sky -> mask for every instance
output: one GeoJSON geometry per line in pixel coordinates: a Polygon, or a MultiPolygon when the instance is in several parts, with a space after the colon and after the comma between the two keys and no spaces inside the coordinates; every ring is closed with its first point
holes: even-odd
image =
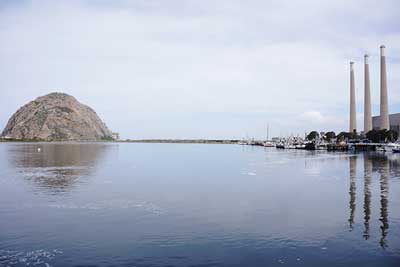
{"type": "Polygon", "coordinates": [[[371,90],[373,115],[379,115],[379,45],[386,45],[389,104],[389,113],[400,112],[400,5],[398,1],[342,0],[329,1],[263,0],[180,0],[128,0],[36,1],[0,0],[0,129],[4,128],[9,118],[18,108],[39,96],[57,91],[69,94],[93,108],[112,131],[119,132],[122,138],[265,138],[269,127],[269,136],[303,135],[309,131],[347,131],[349,122],[349,61],[355,61],[357,117],[357,128],[363,130],[363,57],[366,52],[370,55],[371,90]]]}

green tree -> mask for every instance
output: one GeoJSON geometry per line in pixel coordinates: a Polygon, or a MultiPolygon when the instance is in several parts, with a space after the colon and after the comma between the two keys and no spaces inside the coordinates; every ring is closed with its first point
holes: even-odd
{"type": "Polygon", "coordinates": [[[319,137],[319,133],[316,131],[312,131],[307,135],[306,139],[310,141],[317,139],[319,137]]]}
{"type": "Polygon", "coordinates": [[[348,138],[353,139],[360,139],[361,137],[357,132],[356,130],[352,130],[354,131],[349,133],[350,137],[348,138]]]}
{"type": "Polygon", "coordinates": [[[344,140],[349,139],[351,138],[351,134],[347,132],[340,132],[337,136],[337,140],[340,141],[346,141],[344,140]]]}
{"type": "Polygon", "coordinates": [[[367,139],[371,141],[372,142],[376,143],[380,142],[380,138],[378,134],[378,131],[374,129],[373,129],[366,133],[366,135],[367,139]]]}
{"type": "Polygon", "coordinates": [[[376,143],[381,142],[392,142],[396,141],[398,137],[398,133],[396,131],[390,130],[381,129],[383,130],[377,130],[373,129],[366,134],[366,137],[371,141],[376,143]]]}
{"type": "Polygon", "coordinates": [[[334,131],[330,131],[326,133],[325,136],[325,140],[330,141],[332,139],[336,138],[336,135],[334,131]]]}
{"type": "Polygon", "coordinates": [[[385,137],[386,141],[391,142],[395,142],[398,138],[398,132],[397,132],[393,130],[388,130],[388,132],[387,130],[385,134],[387,135],[385,137]]]}

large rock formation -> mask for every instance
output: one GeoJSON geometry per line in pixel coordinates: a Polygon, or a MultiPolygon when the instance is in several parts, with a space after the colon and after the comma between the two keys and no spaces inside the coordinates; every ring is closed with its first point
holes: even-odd
{"type": "Polygon", "coordinates": [[[112,133],[100,119],[93,109],[80,103],[73,97],[64,93],[50,93],[50,94],[40,97],[35,100],[30,102],[19,109],[9,120],[7,125],[2,133],[2,137],[6,138],[21,139],[60,140],[103,140],[112,138],[112,133]]]}

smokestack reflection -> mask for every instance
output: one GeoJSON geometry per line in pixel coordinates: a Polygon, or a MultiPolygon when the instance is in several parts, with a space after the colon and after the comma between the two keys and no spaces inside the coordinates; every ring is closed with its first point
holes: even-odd
{"type": "Polygon", "coordinates": [[[380,195],[381,199],[380,201],[381,205],[380,212],[380,217],[381,225],[380,227],[381,231],[381,235],[380,244],[382,248],[386,248],[387,246],[386,241],[386,237],[388,233],[389,224],[388,221],[388,189],[389,167],[389,162],[385,161],[383,164],[381,172],[380,181],[380,195]]]}
{"type": "Polygon", "coordinates": [[[350,183],[350,187],[349,192],[350,198],[349,205],[350,211],[350,215],[348,220],[350,228],[350,232],[353,228],[355,211],[356,209],[356,202],[355,204],[356,198],[356,172],[357,158],[355,157],[350,157],[349,160],[350,183]]]}
{"type": "Polygon", "coordinates": [[[354,62],[350,62],[350,119],[349,132],[352,133],[356,131],[356,112],[355,87],[354,68],[354,62]]]}
{"type": "MultiPolygon", "coordinates": [[[[374,226],[374,220],[371,221],[371,213],[373,205],[372,201],[373,181],[373,174],[375,173],[379,175],[380,205],[379,214],[380,230],[379,245],[384,249],[388,247],[386,240],[389,232],[389,210],[388,206],[389,200],[389,187],[390,167],[394,162],[390,162],[386,154],[385,156],[374,154],[364,154],[364,167],[364,184],[363,191],[364,195],[363,204],[363,211],[364,215],[363,220],[364,227],[363,234],[363,238],[366,240],[370,239],[371,235],[371,228],[370,230],[371,222],[374,226]]],[[[349,210],[350,212],[348,221],[349,223],[350,231],[352,231],[355,226],[356,198],[356,181],[357,175],[356,171],[357,165],[357,157],[349,157],[349,178],[350,182],[349,187],[349,210]]]]}
{"type": "Polygon", "coordinates": [[[364,202],[363,206],[364,212],[364,230],[363,235],[366,240],[369,239],[370,235],[369,230],[369,223],[371,212],[371,190],[370,190],[372,171],[372,162],[365,154],[364,157],[364,202]]]}

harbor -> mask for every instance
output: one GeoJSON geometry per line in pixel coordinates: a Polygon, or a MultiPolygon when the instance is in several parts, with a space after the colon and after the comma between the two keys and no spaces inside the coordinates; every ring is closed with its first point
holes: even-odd
{"type": "Polygon", "coordinates": [[[400,267],[400,52],[399,1],[234,1],[86,0],[0,1],[1,74],[0,121],[0,267],[340,267],[400,267]]]}
{"type": "Polygon", "coordinates": [[[355,63],[350,61],[350,96],[349,100],[350,106],[349,111],[349,131],[340,133],[336,136],[335,131],[325,132],[311,131],[303,137],[293,135],[285,138],[281,137],[276,137],[269,140],[268,135],[269,125],[267,129],[267,140],[264,141],[260,140],[249,139],[238,142],[241,145],[245,145],[269,147],[274,147],[278,149],[324,150],[332,152],[361,151],[374,151],[396,153],[400,153],[400,140],[398,139],[400,128],[400,113],[389,114],[389,102],[387,80],[387,75],[385,46],[381,44],[380,49],[380,115],[372,118],[371,99],[371,93],[369,59],[369,54],[364,54],[364,126],[363,131],[357,132],[356,99],[355,63]]]}
{"type": "Polygon", "coordinates": [[[280,140],[277,144],[271,141],[249,140],[251,141],[239,141],[238,144],[241,145],[257,146],[280,149],[290,149],[313,150],[324,150],[333,152],[362,151],[376,151],[385,152],[400,153],[400,143],[373,143],[368,140],[356,140],[348,142],[335,142],[313,141],[305,141],[305,140],[294,142],[290,139],[280,140]]]}

